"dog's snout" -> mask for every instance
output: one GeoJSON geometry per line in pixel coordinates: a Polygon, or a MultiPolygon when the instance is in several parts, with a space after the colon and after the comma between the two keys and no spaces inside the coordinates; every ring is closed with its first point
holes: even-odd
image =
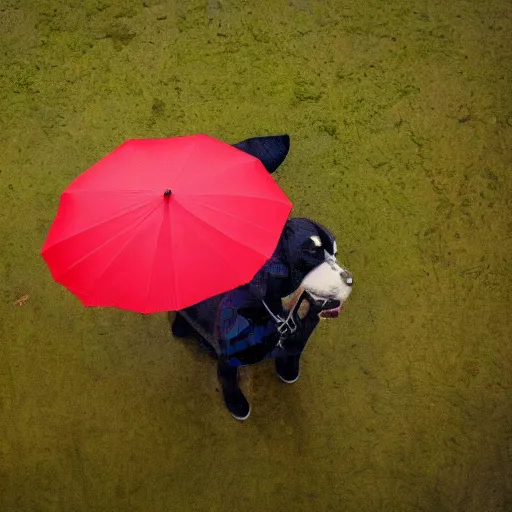
{"type": "Polygon", "coordinates": [[[344,283],[348,286],[352,286],[353,284],[353,278],[352,274],[348,271],[346,270],[344,270],[341,272],[341,276],[344,283]]]}

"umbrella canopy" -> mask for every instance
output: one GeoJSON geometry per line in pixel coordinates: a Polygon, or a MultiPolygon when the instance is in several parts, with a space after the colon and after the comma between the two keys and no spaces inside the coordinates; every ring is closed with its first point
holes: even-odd
{"type": "Polygon", "coordinates": [[[293,206],[258,158],[228,144],[203,134],[172,138],[128,140],[74,180],[61,196],[57,214],[41,251],[54,279],[75,294],[84,305],[114,307],[146,313],[179,310],[249,282],[271,256],[276,247],[283,227],[293,206]]]}

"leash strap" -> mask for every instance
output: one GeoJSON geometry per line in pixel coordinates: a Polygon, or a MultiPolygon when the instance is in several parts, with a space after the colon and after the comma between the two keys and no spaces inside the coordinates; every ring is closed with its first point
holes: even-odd
{"type": "Polygon", "coordinates": [[[296,332],[298,327],[295,317],[299,320],[297,312],[304,300],[307,300],[307,292],[303,289],[301,294],[291,308],[286,318],[284,318],[280,315],[273,313],[264,300],[261,301],[276,324],[277,330],[279,332],[280,336],[277,346],[283,348],[282,344],[283,340],[296,332]]]}

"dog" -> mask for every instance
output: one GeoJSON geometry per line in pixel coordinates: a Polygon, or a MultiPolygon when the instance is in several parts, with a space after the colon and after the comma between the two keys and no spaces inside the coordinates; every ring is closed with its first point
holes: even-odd
{"type": "MultiPolygon", "coordinates": [[[[238,369],[270,358],[274,359],[276,372],[280,379],[287,383],[297,382],[300,372],[300,357],[311,335],[321,319],[333,319],[338,317],[353,288],[353,274],[337,262],[338,250],[335,238],[329,230],[320,224],[307,218],[289,218],[284,226],[274,253],[249,283],[201,302],[177,312],[172,325],[172,334],[178,338],[195,334],[203,346],[207,347],[217,360],[217,372],[226,407],[235,419],[242,421],[249,417],[251,410],[249,403],[238,386],[238,369]]],[[[234,146],[259,158],[269,173],[273,173],[283,162],[289,150],[289,136],[283,135],[247,139],[234,146]]]]}

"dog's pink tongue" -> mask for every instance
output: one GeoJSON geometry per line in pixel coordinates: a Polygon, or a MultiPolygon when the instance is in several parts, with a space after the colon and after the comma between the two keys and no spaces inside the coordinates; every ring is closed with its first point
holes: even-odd
{"type": "Polygon", "coordinates": [[[325,311],[322,311],[320,315],[321,316],[325,318],[337,318],[343,306],[343,303],[337,308],[325,311]]]}

